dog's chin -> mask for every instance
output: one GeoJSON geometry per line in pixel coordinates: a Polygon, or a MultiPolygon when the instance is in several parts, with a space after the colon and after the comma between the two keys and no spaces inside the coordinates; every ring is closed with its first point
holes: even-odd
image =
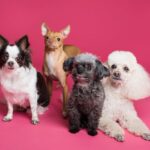
{"type": "Polygon", "coordinates": [[[13,67],[8,66],[4,67],[4,70],[8,72],[11,72],[16,70],[16,68],[14,67],[13,67]]]}
{"type": "Polygon", "coordinates": [[[120,78],[111,77],[110,80],[111,80],[111,84],[115,87],[119,87],[123,85],[123,80],[120,78]]]}

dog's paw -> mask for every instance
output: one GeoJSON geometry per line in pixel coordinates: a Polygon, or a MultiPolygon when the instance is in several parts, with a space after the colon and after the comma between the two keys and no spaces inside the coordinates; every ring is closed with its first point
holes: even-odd
{"type": "Polygon", "coordinates": [[[88,134],[92,136],[94,136],[98,134],[99,133],[95,130],[88,130],[88,134]]]}
{"type": "Polygon", "coordinates": [[[118,135],[115,135],[114,139],[115,137],[115,141],[116,140],[119,142],[124,142],[124,136],[120,134],[116,134],[118,135]]]}
{"type": "Polygon", "coordinates": [[[75,133],[79,132],[80,128],[75,126],[71,126],[69,130],[69,132],[74,133],[75,133]]]}
{"type": "Polygon", "coordinates": [[[31,121],[33,125],[37,125],[39,122],[39,120],[35,119],[37,120],[33,120],[31,121]]]}
{"type": "Polygon", "coordinates": [[[144,133],[142,136],[143,139],[149,141],[150,141],[150,133],[144,133]]]}
{"type": "Polygon", "coordinates": [[[4,116],[3,121],[8,122],[12,120],[12,117],[8,116],[4,116]]]}
{"type": "Polygon", "coordinates": [[[105,131],[106,136],[107,135],[110,135],[110,131],[105,131]]]}

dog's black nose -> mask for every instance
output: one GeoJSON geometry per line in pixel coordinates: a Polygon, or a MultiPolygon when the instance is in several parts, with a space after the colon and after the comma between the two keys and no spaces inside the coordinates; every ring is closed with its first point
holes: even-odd
{"type": "Polygon", "coordinates": [[[118,72],[114,72],[113,75],[118,78],[119,76],[120,78],[120,73],[118,72]]]}
{"type": "Polygon", "coordinates": [[[84,72],[84,68],[82,66],[78,66],[77,70],[78,74],[82,74],[84,72]]]}
{"type": "Polygon", "coordinates": [[[9,61],[8,64],[11,68],[14,64],[14,62],[13,61],[9,61]]]}

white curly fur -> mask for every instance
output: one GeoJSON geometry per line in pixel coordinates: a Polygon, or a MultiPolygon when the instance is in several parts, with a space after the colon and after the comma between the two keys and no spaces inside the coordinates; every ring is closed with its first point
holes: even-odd
{"type": "Polygon", "coordinates": [[[119,141],[124,141],[124,132],[123,128],[125,128],[132,133],[141,137],[146,140],[150,140],[150,131],[146,125],[144,123],[138,116],[134,107],[132,100],[137,100],[150,96],[150,79],[149,75],[141,65],[137,63],[136,57],[130,52],[128,51],[114,51],[109,55],[108,59],[107,64],[110,70],[111,76],[104,81],[103,84],[105,90],[106,98],[103,109],[102,116],[100,119],[99,124],[99,129],[100,129],[111,137],[112,137],[119,141]],[[120,74],[120,80],[116,80],[112,77],[114,72],[119,72],[120,74]],[[117,67],[118,68],[112,69],[111,67],[114,63],[117,67]],[[123,71],[125,66],[129,68],[129,71],[123,71]]]}

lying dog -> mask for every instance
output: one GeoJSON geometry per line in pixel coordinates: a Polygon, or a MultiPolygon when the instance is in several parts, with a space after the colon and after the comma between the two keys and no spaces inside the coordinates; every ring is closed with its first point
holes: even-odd
{"type": "Polygon", "coordinates": [[[68,115],[70,127],[69,126],[69,131],[73,133],[75,133],[79,131],[81,126],[82,127],[86,127],[88,132],[88,134],[93,136],[97,134],[98,121],[101,114],[102,109],[105,96],[102,84],[101,84],[100,80],[104,77],[109,75],[109,72],[107,68],[103,66],[96,56],[93,55],[88,53],[84,53],[77,56],[76,57],[70,58],[64,62],[64,70],[68,72],[68,71],[71,72],[74,81],[74,85],[72,91],[72,92],[68,101],[67,108],[68,115]]]}
{"type": "Polygon", "coordinates": [[[45,23],[43,23],[41,29],[43,37],[44,35],[45,45],[45,50],[44,59],[43,72],[46,77],[47,81],[47,85],[51,96],[52,86],[52,81],[54,80],[58,80],[60,83],[63,89],[63,115],[65,118],[66,114],[66,102],[68,98],[68,87],[66,82],[67,74],[63,69],[63,64],[64,62],[67,58],[75,56],[80,53],[80,51],[77,47],[70,45],[63,45],[63,40],[69,35],[70,31],[70,26],[68,26],[64,29],[59,32],[55,32],[51,31],[45,23]]]}
{"type": "Polygon", "coordinates": [[[111,137],[115,138],[118,141],[124,141],[124,132],[123,128],[126,128],[129,132],[133,133],[138,136],[140,136],[144,139],[146,140],[150,140],[150,131],[146,125],[144,123],[138,116],[133,104],[132,100],[137,100],[143,98],[144,98],[150,95],[150,79],[148,74],[141,65],[137,63],[137,61],[135,57],[131,52],[125,51],[113,51],[108,57],[107,65],[108,65],[111,75],[104,83],[103,85],[105,90],[106,95],[106,99],[104,103],[104,107],[102,113],[102,117],[100,118],[99,127],[104,132],[111,137]]]}
{"type": "Polygon", "coordinates": [[[32,66],[29,47],[28,37],[26,36],[23,37],[19,40],[13,45],[8,43],[8,42],[4,37],[0,36],[0,79],[2,90],[4,94],[6,101],[7,101],[8,111],[7,115],[5,116],[3,120],[5,121],[9,121],[13,119],[13,111],[14,107],[12,106],[16,105],[26,109],[29,107],[31,108],[32,118],[32,123],[36,125],[39,121],[37,112],[41,110],[44,110],[48,106],[49,102],[49,94],[44,79],[40,73],[36,71],[36,69],[32,66]]]}

